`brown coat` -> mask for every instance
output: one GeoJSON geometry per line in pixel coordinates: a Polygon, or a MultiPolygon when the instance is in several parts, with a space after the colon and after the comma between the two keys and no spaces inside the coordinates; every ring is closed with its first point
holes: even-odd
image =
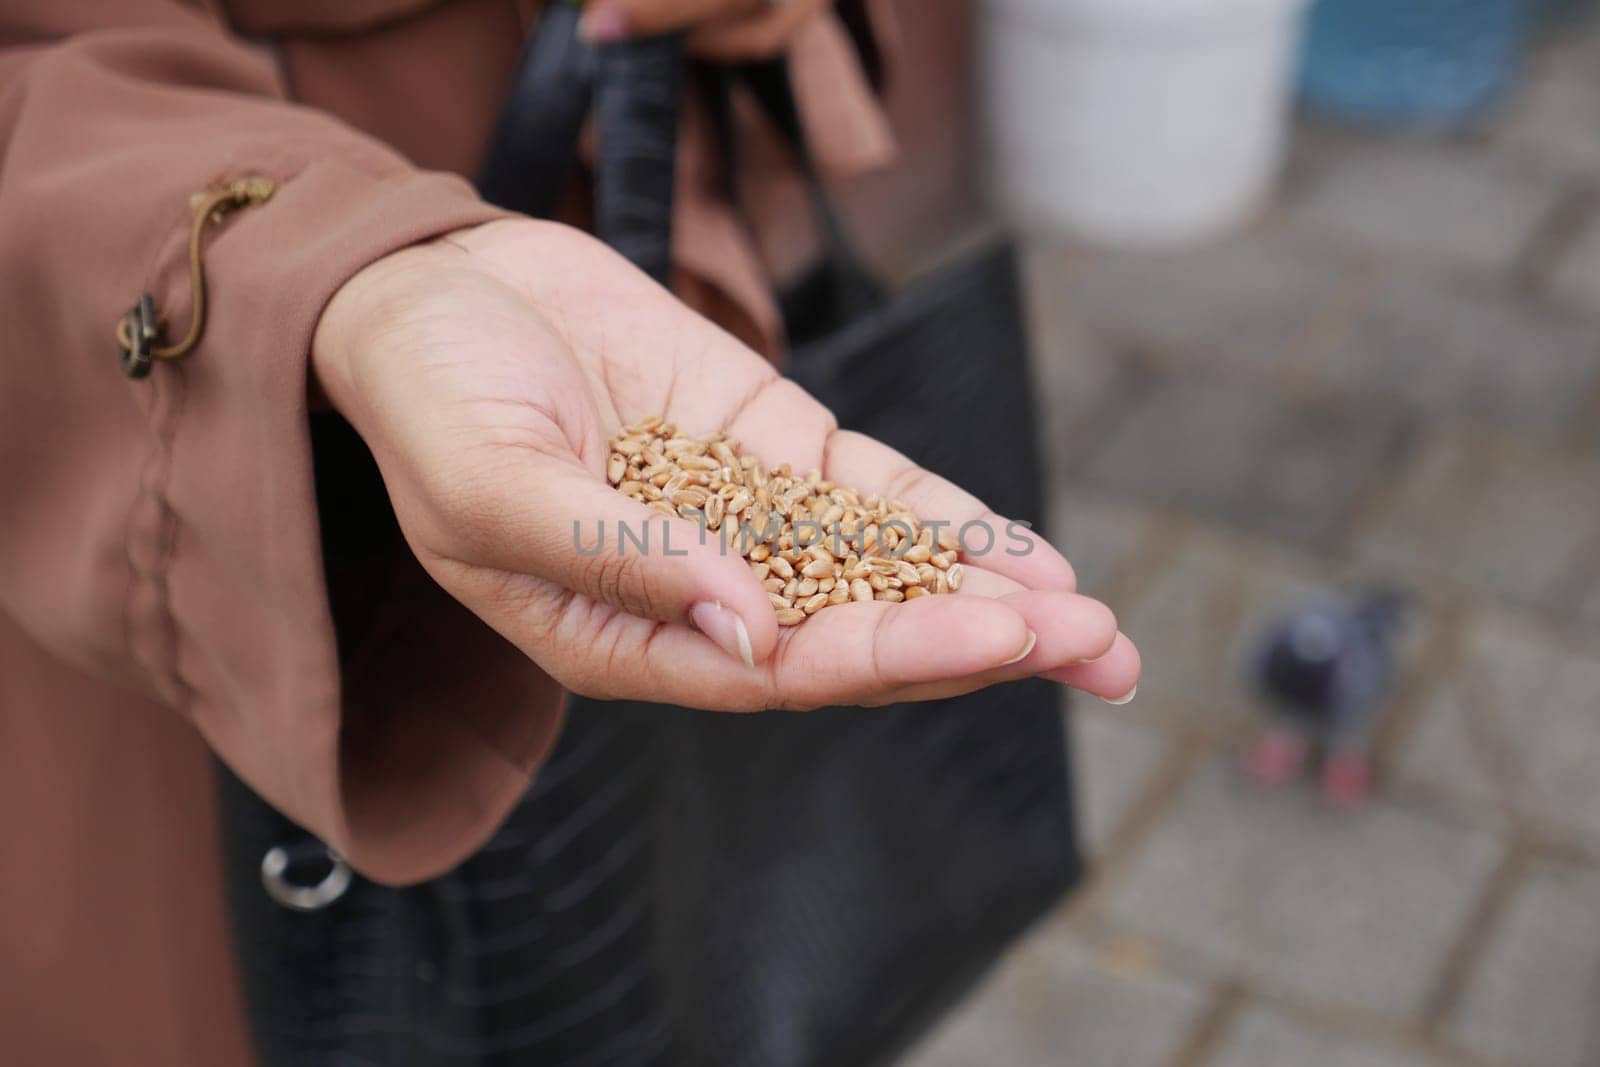
{"type": "MultiPolygon", "coordinates": [[[[403,245],[495,216],[459,176],[475,170],[532,9],[513,0],[229,0],[198,7],[172,0],[9,0],[0,16],[0,560],[0,1059],[56,1067],[229,1067],[251,1061],[221,902],[212,752],[264,796],[376,879],[405,883],[448,869],[481,844],[526,785],[560,729],[559,692],[532,664],[403,566],[350,634],[320,557],[307,420],[307,348],[320,308],[358,268],[403,245]],[[281,183],[269,203],[234,215],[210,238],[205,260],[214,299],[203,344],[188,361],[132,383],[118,371],[111,327],[145,288],[175,323],[186,323],[188,198],[217,179],[251,173],[281,183]]],[[[826,163],[848,168],[882,159],[889,141],[832,15],[808,24],[794,48],[802,102],[826,163]]],[[[748,335],[771,339],[774,319],[750,250],[688,153],[676,251],[690,291],[709,306],[739,310],[748,335]]]]}

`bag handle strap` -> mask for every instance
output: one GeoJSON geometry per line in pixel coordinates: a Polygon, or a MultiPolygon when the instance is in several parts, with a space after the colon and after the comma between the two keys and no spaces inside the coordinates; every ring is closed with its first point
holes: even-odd
{"type": "Polygon", "coordinates": [[[582,125],[591,108],[595,75],[595,51],[579,39],[576,31],[581,8],[572,4],[554,3],[545,6],[524,45],[477,183],[480,195],[500,207],[539,218],[551,218],[573,172],[582,125]]]}
{"type": "Polygon", "coordinates": [[[577,36],[580,5],[554,2],[544,9],[523,51],[513,86],[504,106],[478,183],[481,195],[500,206],[538,217],[551,217],[571,179],[584,120],[593,113],[597,142],[595,185],[595,230],[602,239],[663,284],[671,270],[671,228],[679,118],[684,67],[681,37],[676,34],[590,46],[577,36]]]}
{"type": "MultiPolygon", "coordinates": [[[[479,181],[480,192],[493,203],[537,217],[551,217],[572,174],[583,121],[593,111],[598,142],[595,188],[595,228],[600,237],[664,284],[669,278],[676,152],[684,66],[681,36],[673,35],[590,46],[578,37],[579,5],[555,2],[545,8],[526,45],[479,181]]],[[[854,245],[826,188],[806,136],[786,58],[702,68],[710,80],[712,112],[724,158],[724,180],[733,203],[738,152],[731,107],[733,86],[744,85],[783,137],[799,165],[823,253],[817,276],[827,291],[828,306],[848,316],[882,305],[886,292],[854,245]]]]}

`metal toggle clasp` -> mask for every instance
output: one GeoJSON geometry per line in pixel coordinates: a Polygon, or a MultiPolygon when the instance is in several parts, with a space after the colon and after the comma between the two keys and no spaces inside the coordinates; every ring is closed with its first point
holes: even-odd
{"type": "Polygon", "coordinates": [[[127,328],[118,331],[121,368],[130,379],[142,379],[148,375],[153,364],[152,347],[159,331],[152,296],[148,293],[143,293],[136,304],[123,316],[127,328]]]}
{"type": "Polygon", "coordinates": [[[147,378],[155,360],[171,361],[181,359],[190,353],[200,341],[206,322],[206,286],[202,258],[202,240],[206,225],[219,223],[232,211],[265,203],[275,192],[277,185],[272,179],[257,176],[243,178],[212,187],[190,199],[193,218],[189,243],[189,258],[193,311],[188,333],[174,344],[157,346],[155,342],[161,331],[151,294],[142,293],[136,305],[117,321],[116,332],[122,369],[130,379],[147,378]]]}

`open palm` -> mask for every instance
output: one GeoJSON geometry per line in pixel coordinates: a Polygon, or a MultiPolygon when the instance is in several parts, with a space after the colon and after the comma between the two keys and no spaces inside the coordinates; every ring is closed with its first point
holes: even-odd
{"type": "Polygon", "coordinates": [[[691,434],[725,430],[771,465],[785,462],[864,492],[900,498],[924,519],[1006,523],[969,495],[873,440],[839,429],[829,412],[754,353],[696,314],[597,241],[560,225],[508,219],[388,256],[351,280],[330,303],[317,333],[313,360],[321,387],[374,451],[408,543],[435,580],[563,685],[586,696],[638,698],[722,710],[883,703],[953,694],[1038,673],[1115,700],[1132,692],[1139,672],[1138,655],[1105,605],[1076,593],[1072,569],[1054,549],[1037,539],[1025,556],[994,552],[968,564],[959,596],[837,605],[780,632],[767,595],[742,559],[686,520],[668,519],[609,489],[604,474],[609,439],[619,428],[649,414],[662,414],[691,434]],[[614,534],[620,523],[653,529],[650,551],[617,553],[614,534]],[[609,532],[605,550],[586,556],[574,536],[578,524],[592,554],[597,523],[609,532]],[[672,556],[660,552],[660,528],[671,523],[672,556]]]}

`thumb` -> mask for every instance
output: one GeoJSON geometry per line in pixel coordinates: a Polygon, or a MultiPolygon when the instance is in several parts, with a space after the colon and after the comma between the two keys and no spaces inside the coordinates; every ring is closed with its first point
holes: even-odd
{"type": "Polygon", "coordinates": [[[729,537],[692,520],[669,517],[616,492],[597,475],[571,461],[544,457],[517,466],[473,507],[468,551],[474,563],[514,573],[537,576],[636,616],[693,626],[731,655],[750,666],[768,659],[777,644],[778,627],[770,599],[729,537]]]}
{"type": "Polygon", "coordinates": [[[762,10],[767,5],[761,0],[593,0],[585,5],[579,23],[579,35],[590,44],[605,44],[632,38],[658,35],[699,25],[715,19],[762,10]]]}

